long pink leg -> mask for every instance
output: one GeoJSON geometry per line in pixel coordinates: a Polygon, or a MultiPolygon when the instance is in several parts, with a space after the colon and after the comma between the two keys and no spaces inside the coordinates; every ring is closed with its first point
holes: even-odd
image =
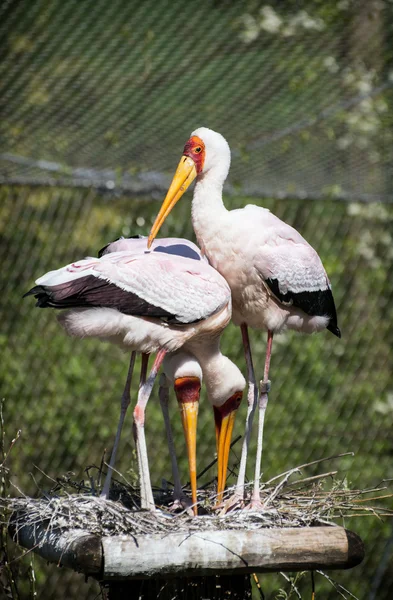
{"type": "Polygon", "coordinates": [[[251,432],[253,420],[257,403],[257,391],[255,375],[252,358],[247,325],[244,322],[241,326],[241,330],[247,368],[248,378],[248,397],[247,395],[248,404],[246,420],[245,432],[243,440],[241,457],[237,482],[235,494],[240,500],[244,500],[244,491],[246,467],[247,458],[251,432]]]}
{"type": "Polygon", "coordinates": [[[112,452],[104,485],[101,493],[101,497],[109,499],[110,486],[119,443],[125,417],[130,401],[130,391],[135,361],[136,352],[132,352],[126,381],[121,400],[121,407],[118,425],[116,435],[112,452]]]}
{"type": "Polygon", "coordinates": [[[166,350],[160,350],[157,354],[147,380],[143,382],[143,375],[141,379],[142,384],[139,390],[137,403],[134,410],[134,434],[137,450],[140,480],[141,508],[145,509],[154,510],[154,502],[151,484],[148,461],[146,442],[144,429],[145,415],[145,409],[149,398],[157,375],[166,354],[166,350]]]}
{"type": "MultiPolygon", "coordinates": [[[[147,371],[149,359],[149,354],[143,352],[141,356],[141,360],[140,379],[139,384],[138,399],[142,387],[143,387],[146,382],[147,375],[147,371]]],[[[146,495],[146,491],[144,488],[144,483],[141,478],[142,469],[141,458],[140,454],[137,450],[138,471],[140,478],[140,491],[141,497],[146,495]]],[[[134,440],[137,447],[137,438],[135,421],[135,417],[134,415],[133,430],[134,440]]]]}
{"type": "Polygon", "coordinates": [[[268,334],[266,355],[264,371],[264,377],[260,387],[259,408],[258,433],[257,444],[257,449],[255,469],[254,484],[253,494],[251,502],[251,508],[263,508],[260,498],[260,486],[261,464],[263,445],[263,434],[265,414],[268,401],[268,393],[270,389],[270,383],[268,378],[269,374],[271,355],[273,338],[273,334],[269,329],[268,334]]]}

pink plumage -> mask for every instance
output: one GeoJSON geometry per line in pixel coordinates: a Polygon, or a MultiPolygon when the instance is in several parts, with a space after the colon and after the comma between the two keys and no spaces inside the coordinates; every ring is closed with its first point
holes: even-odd
{"type": "Polygon", "coordinates": [[[265,208],[253,205],[230,211],[225,208],[222,196],[223,185],[228,174],[231,158],[229,145],[223,136],[205,127],[201,127],[193,132],[184,147],[184,151],[166,197],[150,232],[149,240],[151,244],[166,217],[192,182],[196,178],[192,204],[192,223],[199,244],[210,263],[226,280],[230,286],[232,297],[233,321],[241,326],[249,377],[249,407],[238,481],[238,496],[243,499],[247,448],[252,420],[257,401],[255,376],[251,356],[248,334],[248,327],[267,330],[268,338],[266,358],[259,402],[258,443],[254,491],[252,506],[260,507],[259,485],[263,426],[269,385],[268,378],[273,335],[289,328],[304,333],[320,332],[326,328],[339,338],[341,333],[338,327],[335,305],[328,278],[318,254],[296,230],[282,221],[265,208]]]}
{"type": "MultiPolygon", "coordinates": [[[[151,488],[143,424],[145,407],[156,376],[166,354],[181,350],[189,353],[173,355],[169,364],[182,380],[188,368],[187,377],[195,378],[202,368],[207,386],[208,398],[220,416],[228,402],[232,412],[237,408],[245,385],[244,379],[237,367],[219,351],[220,334],[229,321],[231,314],[231,294],[225,279],[202,257],[199,248],[191,242],[181,239],[157,240],[151,252],[146,250],[146,240],[137,239],[119,239],[101,250],[99,258],[85,258],[48,273],[36,280],[36,286],[27,293],[36,296],[38,307],[62,309],[58,319],[68,334],[78,337],[97,337],[110,341],[133,351],[125,390],[123,394],[121,415],[104,491],[106,498],[109,492],[110,475],[129,399],[130,382],[136,350],[145,354],[158,353],[149,377],[145,383],[145,373],[141,375],[141,386],[134,414],[135,432],[140,470],[142,507],[151,509],[154,505],[151,488]]],[[[196,502],[196,470],[194,470],[193,498],[196,502]]],[[[225,486],[224,468],[221,468],[221,481],[225,486]]],[[[196,390],[199,398],[200,380],[199,375],[196,390]]],[[[187,409],[191,415],[194,410],[192,402],[187,409]]],[[[230,430],[223,428],[223,436],[230,430]]]]}

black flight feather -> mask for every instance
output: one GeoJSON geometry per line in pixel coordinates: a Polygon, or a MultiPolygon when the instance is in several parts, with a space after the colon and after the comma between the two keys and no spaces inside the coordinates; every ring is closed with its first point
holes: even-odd
{"type": "Polygon", "coordinates": [[[128,315],[146,317],[159,318],[169,323],[183,325],[189,323],[179,320],[177,316],[160,307],[155,306],[132,292],[124,290],[113,283],[98,278],[92,275],[88,275],[65,283],[52,286],[37,285],[23,296],[34,295],[37,301],[36,306],[42,308],[50,307],[57,309],[80,308],[111,308],[128,315]]]}
{"type": "Polygon", "coordinates": [[[335,305],[332,293],[330,287],[324,290],[293,292],[289,290],[285,293],[281,292],[278,279],[266,279],[265,281],[273,293],[281,302],[291,304],[300,309],[308,315],[313,316],[325,316],[329,318],[327,329],[340,338],[341,334],[340,330],[337,325],[337,318],[335,305]]]}

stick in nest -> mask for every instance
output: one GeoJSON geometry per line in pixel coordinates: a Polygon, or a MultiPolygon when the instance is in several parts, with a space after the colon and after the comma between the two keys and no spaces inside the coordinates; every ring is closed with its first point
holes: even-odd
{"type": "MultiPolygon", "coordinates": [[[[326,524],[336,524],[337,520],[360,515],[393,516],[393,511],[382,504],[375,506],[375,501],[390,498],[392,494],[382,494],[387,488],[386,484],[367,490],[349,490],[345,481],[336,478],[337,470],[310,477],[302,476],[290,481],[291,476],[299,474],[300,470],[319,461],[314,461],[308,465],[302,465],[275,477],[261,486],[261,499],[270,509],[259,512],[235,510],[220,517],[214,509],[216,495],[215,488],[200,490],[199,502],[206,512],[195,519],[184,512],[176,514],[169,512],[168,507],[171,495],[161,489],[155,490],[159,510],[153,512],[141,511],[135,489],[117,482],[117,502],[96,497],[96,485],[91,486],[91,475],[88,484],[58,478],[54,491],[40,499],[22,498],[1,499],[2,504],[12,514],[13,525],[17,528],[39,523],[53,529],[78,528],[102,536],[123,534],[134,535],[158,533],[209,531],[226,529],[239,530],[250,530],[275,527],[305,527],[326,524]],[[367,495],[372,493],[373,506],[367,505],[367,495]],[[71,493],[75,488],[80,493],[76,495],[71,493]]],[[[228,489],[226,493],[231,494],[232,490],[228,489]]]]}

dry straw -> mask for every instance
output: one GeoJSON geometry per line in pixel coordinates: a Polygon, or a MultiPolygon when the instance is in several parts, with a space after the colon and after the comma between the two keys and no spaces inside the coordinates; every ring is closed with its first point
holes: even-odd
{"type": "Polygon", "coordinates": [[[187,509],[174,512],[171,508],[171,493],[166,489],[155,489],[156,512],[140,511],[138,494],[132,486],[115,482],[111,494],[116,500],[107,500],[100,498],[90,468],[88,482],[76,483],[67,478],[59,479],[49,493],[38,499],[23,497],[2,499],[2,504],[12,519],[13,525],[17,530],[24,527],[45,526],[50,530],[81,529],[102,536],[125,534],[132,535],[177,533],[186,531],[191,533],[206,530],[251,530],[276,527],[306,527],[330,524],[345,525],[349,518],[373,515],[378,518],[393,516],[393,510],[385,507],[382,501],[393,496],[388,491],[388,480],[370,489],[357,490],[349,489],[346,480],[338,478],[338,471],[334,470],[311,476],[302,474],[311,466],[345,457],[347,453],[305,464],[281,474],[261,485],[261,494],[264,510],[256,512],[247,509],[251,493],[251,483],[246,487],[246,501],[244,507],[237,506],[226,512],[235,488],[229,488],[220,508],[216,508],[216,493],[212,486],[198,492],[198,502],[200,514],[197,518],[192,517],[187,509]]]}

